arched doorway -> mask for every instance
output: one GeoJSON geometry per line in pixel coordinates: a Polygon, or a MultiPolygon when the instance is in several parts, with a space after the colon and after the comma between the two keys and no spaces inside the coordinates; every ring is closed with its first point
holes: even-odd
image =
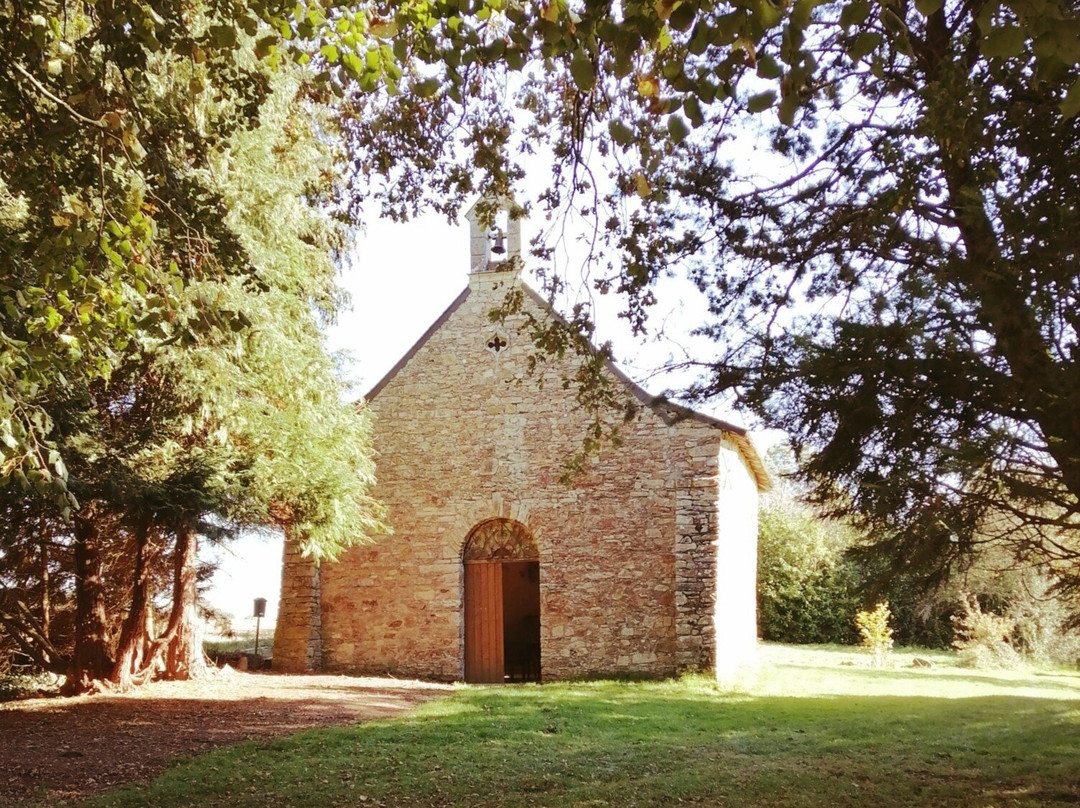
{"type": "Polygon", "coordinates": [[[495,518],[479,523],[470,532],[463,548],[464,577],[465,681],[476,683],[500,683],[508,681],[540,681],[540,611],[539,556],[535,540],[526,526],[512,519],[495,518]]]}

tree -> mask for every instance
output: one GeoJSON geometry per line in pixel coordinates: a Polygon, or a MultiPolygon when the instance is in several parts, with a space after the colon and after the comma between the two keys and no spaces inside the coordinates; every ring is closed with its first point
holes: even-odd
{"type": "Polygon", "coordinates": [[[195,629],[198,537],[226,535],[241,525],[284,524],[301,537],[310,554],[325,559],[381,530],[381,508],[370,496],[373,473],[367,412],[345,403],[317,325],[338,306],[333,259],[346,234],[332,214],[343,191],[333,164],[339,144],[326,94],[289,58],[276,58],[254,38],[268,18],[267,6],[233,7],[222,20],[215,7],[119,8],[108,4],[90,9],[56,6],[42,29],[32,7],[9,9],[16,31],[62,62],[52,85],[17,61],[5,65],[41,96],[12,80],[25,112],[4,121],[27,154],[62,132],[72,152],[35,154],[12,188],[27,211],[11,253],[24,274],[9,277],[12,300],[35,288],[45,302],[65,300],[39,341],[11,346],[12,434],[3,473],[22,484],[6,490],[6,513],[29,518],[10,523],[4,542],[28,559],[44,535],[70,549],[74,607],[69,635],[51,639],[22,597],[38,583],[25,574],[0,579],[0,624],[44,667],[68,673],[68,688],[77,693],[107,679],[125,687],[159,671],[179,679],[199,674],[203,658],[195,629]],[[55,256],[41,254],[41,240],[58,242],[79,268],[58,283],[55,256]],[[62,216],[49,207],[60,183],[91,200],[62,216]],[[150,626],[152,600],[163,593],[170,605],[160,634],[150,626]],[[72,107],[96,98],[98,120],[72,107]],[[81,361],[56,353],[56,344],[76,345],[81,361]],[[120,115],[119,141],[101,130],[120,115]],[[47,520],[50,530],[34,533],[34,516],[47,520]],[[143,229],[138,244],[129,223],[137,219],[143,229]],[[104,319],[94,313],[104,303],[114,304],[104,319]],[[51,471],[40,463],[47,447],[51,471]]]}
{"type": "Polygon", "coordinates": [[[266,83],[263,67],[237,63],[241,29],[256,25],[261,4],[224,9],[202,4],[104,2],[92,5],[44,0],[0,4],[0,165],[0,232],[4,269],[0,285],[0,338],[4,359],[0,366],[0,480],[64,498],[65,463],[50,440],[51,423],[41,404],[51,391],[78,377],[106,379],[124,359],[205,324],[177,316],[183,286],[211,272],[242,275],[251,269],[231,233],[220,225],[225,216],[220,197],[204,184],[207,159],[235,130],[253,124],[266,83]]]}
{"type": "MultiPolygon", "coordinates": [[[[435,65],[405,73],[404,94],[380,100],[389,114],[356,122],[359,169],[394,180],[383,206],[396,216],[435,196],[456,199],[483,183],[502,191],[521,173],[515,144],[527,154],[546,147],[555,160],[552,184],[539,201],[550,211],[571,209],[597,221],[590,271],[598,291],[624,294],[625,314],[636,328],[646,330],[657,281],[671,271],[689,277],[708,300],[711,316],[700,331],[716,340],[717,354],[696,360],[702,381],[687,393],[696,400],[732,392],[770,425],[785,428],[802,448],[800,471],[818,502],[872,535],[896,565],[938,580],[985,541],[1004,542],[1054,568],[1064,586],[1080,587],[1080,418],[1080,367],[1077,363],[1078,258],[1075,235],[1080,225],[1080,7],[1076,3],[867,0],[786,3],[632,2],[619,5],[550,1],[534,10],[497,2],[401,7],[395,21],[404,41],[393,53],[435,65]],[[407,179],[430,167],[435,173],[426,185],[407,179]],[[530,77],[517,83],[505,77],[519,68],[530,77]]],[[[533,252],[548,259],[552,244],[541,240],[533,252]]]]}

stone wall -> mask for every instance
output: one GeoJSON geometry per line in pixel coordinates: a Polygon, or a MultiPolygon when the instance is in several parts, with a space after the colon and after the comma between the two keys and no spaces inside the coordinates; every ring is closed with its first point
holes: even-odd
{"type": "MultiPolygon", "coordinates": [[[[673,420],[647,407],[620,428],[623,445],[592,459],[570,489],[559,481],[565,460],[579,449],[588,424],[554,362],[545,363],[534,377],[525,373],[532,343],[519,329],[521,318],[495,325],[488,316],[518,280],[513,271],[472,274],[469,289],[372,397],[379,480],[375,494],[386,503],[393,534],[323,567],[321,575],[321,661],[324,669],[453,680],[463,678],[463,544],[473,526],[492,517],[510,517],[525,524],[535,537],[540,554],[541,666],[545,680],[597,674],[669,675],[680,670],[712,667],[716,656],[718,501],[725,432],[693,419],[673,420]]],[[[288,611],[283,642],[299,643],[303,603],[287,605],[284,585],[282,613],[288,611]]],[[[288,586],[300,599],[313,590],[307,572],[294,561],[297,579],[288,586]]],[[[537,317],[547,316],[543,307],[527,295],[526,303],[537,317]]]]}
{"type": "Polygon", "coordinates": [[[282,570],[282,586],[273,647],[273,667],[276,672],[301,673],[319,669],[321,665],[321,617],[320,568],[302,555],[294,539],[286,531],[282,570]]]}
{"type": "Polygon", "coordinates": [[[672,427],[678,483],[675,493],[676,545],[676,602],[677,669],[681,671],[711,669],[715,655],[715,635],[714,620],[716,585],[715,545],[717,533],[716,489],[717,485],[718,431],[700,423],[683,421],[672,427]]]}

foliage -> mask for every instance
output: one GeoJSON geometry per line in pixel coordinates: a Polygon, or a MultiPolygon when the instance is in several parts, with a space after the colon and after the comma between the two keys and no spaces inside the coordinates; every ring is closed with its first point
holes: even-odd
{"type": "Polygon", "coordinates": [[[553,808],[594,804],[799,806],[803,808],[866,803],[888,808],[915,804],[972,805],[972,782],[983,801],[1001,798],[1023,808],[1076,800],[1075,745],[1078,678],[967,676],[954,669],[874,671],[841,665],[844,654],[766,646],[761,679],[731,693],[702,678],[646,683],[606,682],[545,683],[542,687],[464,688],[403,717],[249,743],[178,763],[152,783],[128,786],[89,802],[91,806],[262,806],[267,804],[409,806],[463,805],[526,806],[542,802],[553,808]]]}
{"type": "MultiPolygon", "coordinates": [[[[255,633],[250,631],[203,642],[204,650],[209,657],[214,658],[220,656],[245,653],[250,654],[255,653],[255,633]]],[[[261,630],[259,636],[259,646],[262,656],[266,656],[272,648],[275,631],[273,625],[268,625],[261,630]]]]}
{"type": "Polygon", "coordinates": [[[16,268],[4,290],[18,305],[32,292],[57,314],[40,333],[10,306],[0,331],[21,340],[9,345],[14,424],[33,422],[7,444],[2,474],[22,484],[4,491],[9,544],[31,565],[39,545],[65,548],[50,558],[61,580],[51,584],[25,564],[0,580],[0,620],[9,636],[46,669],[69,672],[69,688],[79,690],[104,677],[125,686],[157,672],[164,654],[169,675],[192,675],[203,659],[196,637],[197,541],[224,539],[247,523],[285,526],[315,557],[330,558],[381,528],[381,509],[369,495],[373,478],[368,413],[345,404],[317,326],[338,306],[333,259],[344,243],[345,229],[331,216],[343,191],[334,165],[340,146],[328,97],[294,62],[262,53],[255,40],[266,5],[186,4],[155,9],[118,7],[38,3],[2,7],[10,48],[0,58],[0,91],[13,101],[0,115],[6,173],[4,220],[22,227],[4,240],[16,268]],[[48,594],[73,582],[73,620],[49,629],[48,594]],[[152,625],[156,600],[168,602],[163,625],[152,625]],[[75,350],[64,365],[53,341],[75,350]]]}
{"type": "MultiPolygon", "coordinates": [[[[108,378],[122,360],[202,325],[177,315],[184,285],[212,273],[244,274],[249,269],[234,238],[222,226],[221,200],[200,180],[207,154],[239,127],[249,125],[262,91],[257,71],[241,69],[233,57],[234,48],[213,42],[212,29],[222,21],[207,5],[164,5],[159,12],[137,5],[107,3],[98,6],[47,1],[1,4],[0,113],[4,264],[0,329],[5,361],[0,368],[0,439],[4,443],[0,480],[11,477],[40,494],[63,489],[65,461],[48,441],[52,425],[42,400],[69,384],[108,378]]],[[[222,325],[231,321],[228,311],[206,310],[205,316],[222,325]]]]}
{"type": "Polygon", "coordinates": [[[1020,666],[1022,659],[1010,643],[1009,638],[1015,626],[1015,620],[991,613],[983,612],[976,598],[968,595],[964,601],[964,611],[953,618],[957,633],[954,645],[959,654],[960,666],[984,669],[1014,669],[1020,666]]]}
{"type": "Polygon", "coordinates": [[[881,562],[875,558],[866,559],[856,552],[865,542],[865,537],[843,522],[821,517],[814,508],[801,501],[806,491],[793,479],[794,461],[788,446],[781,444],[770,450],[765,459],[775,486],[763,497],[759,517],[758,564],[758,605],[760,637],[776,642],[857,644],[860,639],[853,619],[859,608],[884,597],[889,601],[895,638],[899,644],[948,649],[954,636],[950,617],[957,607],[957,596],[947,586],[928,592],[906,575],[891,575],[885,587],[878,586],[881,562]]]}
{"type": "Polygon", "coordinates": [[[881,602],[871,611],[861,610],[855,614],[855,623],[862,639],[862,644],[872,655],[874,667],[883,667],[886,660],[893,647],[893,631],[890,625],[891,613],[887,602],[881,602]]]}
{"type": "Polygon", "coordinates": [[[56,678],[38,673],[22,673],[0,672],[0,702],[17,700],[25,698],[56,695],[59,689],[56,678]]]}
{"type": "Polygon", "coordinates": [[[1042,665],[1060,665],[1072,667],[1080,664],[1080,633],[1070,619],[1076,612],[1075,605],[1065,601],[1053,592],[1053,580],[1047,575],[1029,573],[1022,578],[1008,602],[1007,616],[1015,623],[1010,638],[1013,646],[1026,662],[1042,665]]]}
{"type": "Polygon", "coordinates": [[[858,639],[851,619],[859,605],[857,570],[844,559],[844,552],[856,538],[841,525],[823,520],[780,495],[771,492],[767,496],[759,516],[758,565],[758,605],[760,636],[765,640],[794,643],[831,643],[854,644],[858,639]]]}
{"type": "MultiPolygon", "coordinates": [[[[819,503],[852,520],[909,574],[940,582],[991,533],[1017,550],[1058,561],[1063,586],[1080,586],[1076,529],[1080,523],[1080,437],[1076,354],[1077,268],[1074,234],[1080,225],[1080,17],[1076,3],[858,0],[790,3],[634,2],[611,6],[553,0],[534,9],[491,1],[470,6],[410,4],[397,9],[392,54],[404,67],[393,93],[371,96],[370,115],[350,120],[358,174],[371,179],[388,213],[403,217],[428,200],[449,211],[480,184],[505,193],[521,174],[518,155],[548,154],[555,169],[539,201],[549,214],[582,215],[596,224],[586,273],[600,293],[620,293],[631,325],[646,330],[658,282],[674,271],[696,284],[710,307],[699,332],[716,339],[716,354],[690,358],[703,377],[689,393],[702,399],[731,393],[804,446],[799,468],[819,503]]],[[[557,222],[533,245],[536,257],[549,261],[563,229],[557,222]]],[[[547,276],[556,292],[563,279],[555,269],[547,276]]]]}
{"type": "Polygon", "coordinates": [[[859,552],[866,539],[847,525],[819,517],[812,508],[799,501],[800,487],[791,480],[793,464],[788,447],[780,445],[770,451],[765,459],[776,485],[764,496],[759,520],[758,605],[760,637],[775,642],[856,644],[859,640],[853,617],[860,607],[882,599],[888,601],[894,640],[898,645],[938,648],[953,648],[956,620],[962,620],[971,596],[1014,622],[1008,637],[1013,648],[1030,664],[1071,665],[1080,657],[1080,637],[1069,619],[1077,612],[1076,604],[1054,586],[1055,577],[1039,565],[1018,567],[1007,548],[991,542],[981,546],[962,573],[928,591],[917,578],[902,573],[882,576],[885,561],[859,552]]]}

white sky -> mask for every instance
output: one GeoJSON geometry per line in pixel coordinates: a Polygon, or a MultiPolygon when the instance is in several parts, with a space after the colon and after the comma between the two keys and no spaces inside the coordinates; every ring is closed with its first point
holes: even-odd
{"type": "MultiPolygon", "coordinates": [[[[356,245],[351,264],[340,276],[340,283],[352,296],[352,305],[327,332],[329,350],[346,352],[352,357],[345,374],[359,397],[377,383],[400,359],[467,285],[469,264],[469,229],[466,221],[451,226],[439,215],[426,215],[405,224],[373,219],[356,245]]],[[[273,629],[280,586],[281,536],[261,534],[244,536],[216,553],[222,562],[207,597],[212,606],[233,616],[236,630],[254,630],[252,614],[254,597],[264,597],[268,601],[263,630],[273,629]]],[[[679,357],[680,347],[669,338],[642,343],[631,336],[624,322],[617,317],[615,301],[597,300],[598,340],[613,342],[616,357],[631,376],[653,393],[663,392],[663,380],[648,381],[646,374],[671,356],[679,357]]],[[[704,322],[705,312],[699,295],[689,293],[674,280],[662,284],[657,315],[672,336],[684,334],[690,324],[704,322]]],[[[522,223],[523,251],[535,232],[527,220],[522,223]]],[[[734,414],[717,408],[713,414],[741,423],[734,414]]],[[[571,289],[570,298],[589,294],[588,290],[571,289]]],[[[575,267],[573,255],[562,256],[568,267],[575,267]]]]}

